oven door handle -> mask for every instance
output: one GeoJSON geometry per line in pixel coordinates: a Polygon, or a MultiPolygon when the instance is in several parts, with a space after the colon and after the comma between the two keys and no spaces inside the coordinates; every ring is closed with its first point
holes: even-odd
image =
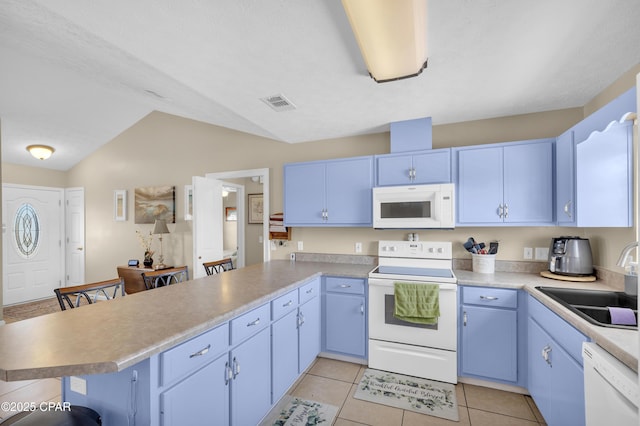
{"type": "MultiPolygon", "coordinates": [[[[368,285],[371,287],[381,287],[394,288],[394,282],[390,280],[371,279],[371,277],[368,281],[368,285]]],[[[440,291],[457,291],[458,285],[453,283],[434,283],[439,285],[440,291]]],[[[421,284],[420,282],[416,282],[417,284],[421,284]]],[[[427,282],[431,284],[433,282],[427,282]]]]}

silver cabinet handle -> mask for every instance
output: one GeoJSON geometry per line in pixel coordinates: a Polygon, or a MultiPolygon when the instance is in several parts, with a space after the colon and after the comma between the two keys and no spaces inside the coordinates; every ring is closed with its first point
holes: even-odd
{"type": "Polygon", "coordinates": [[[542,353],[541,353],[543,358],[550,367],[552,367],[552,364],[550,355],[552,351],[552,348],[549,346],[551,345],[547,345],[542,349],[542,353]]]}
{"type": "Polygon", "coordinates": [[[467,313],[465,310],[463,313],[463,326],[467,326],[467,313]]]}
{"type": "Polygon", "coordinates": [[[570,218],[572,218],[571,212],[570,210],[571,200],[570,200],[566,202],[563,209],[564,213],[570,218]]]}
{"type": "Polygon", "coordinates": [[[502,204],[499,204],[498,209],[498,216],[501,218],[505,217],[504,216],[504,208],[502,204]]]}
{"type": "Polygon", "coordinates": [[[291,301],[290,299],[288,302],[282,305],[282,307],[287,307],[292,305],[293,303],[292,299],[291,301]]]}
{"type": "Polygon", "coordinates": [[[338,287],[343,288],[351,288],[351,285],[346,284],[342,284],[338,287]]]}
{"type": "Polygon", "coordinates": [[[235,379],[240,373],[240,366],[235,357],[233,359],[233,379],[235,379]]]}
{"type": "Polygon", "coordinates": [[[365,313],[364,303],[361,303],[360,307],[360,311],[361,315],[364,315],[365,313]]]}
{"type": "Polygon", "coordinates": [[[508,218],[509,213],[509,209],[508,204],[505,204],[504,207],[504,218],[508,218]]]}
{"type": "Polygon", "coordinates": [[[312,286],[310,289],[309,287],[308,291],[307,289],[305,293],[307,294],[311,294],[313,291],[314,290],[312,286]]]}
{"type": "Polygon", "coordinates": [[[248,323],[247,326],[248,327],[254,326],[259,324],[260,323],[260,319],[259,317],[253,321],[248,323]]]}
{"type": "Polygon", "coordinates": [[[303,325],[305,321],[304,316],[302,312],[299,312],[298,315],[298,328],[302,326],[303,325]]]}
{"type": "Polygon", "coordinates": [[[198,357],[204,355],[208,352],[211,347],[210,343],[209,345],[208,345],[204,348],[196,352],[191,354],[189,357],[190,358],[198,357]]]}
{"type": "Polygon", "coordinates": [[[233,378],[233,373],[229,365],[228,360],[225,364],[225,385],[228,385],[230,380],[234,379],[233,378]]]}
{"type": "Polygon", "coordinates": [[[493,296],[486,296],[482,295],[481,294],[480,299],[491,301],[497,300],[500,298],[493,296]]]}

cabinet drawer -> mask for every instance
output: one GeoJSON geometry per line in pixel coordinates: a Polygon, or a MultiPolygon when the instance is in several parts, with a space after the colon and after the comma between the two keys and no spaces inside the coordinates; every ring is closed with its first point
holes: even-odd
{"type": "Polygon", "coordinates": [[[326,292],[337,292],[342,293],[361,294],[365,293],[365,279],[353,278],[327,277],[325,280],[325,288],[326,292]]]}
{"type": "Polygon", "coordinates": [[[298,290],[294,290],[284,295],[279,297],[271,302],[271,306],[272,320],[275,320],[283,316],[297,307],[298,303],[298,290]]]}
{"type": "Polygon", "coordinates": [[[319,279],[315,279],[310,282],[299,287],[299,304],[303,304],[314,297],[319,296],[320,292],[319,279]]]}
{"type": "Polygon", "coordinates": [[[161,384],[163,386],[180,378],[213,360],[222,353],[228,350],[229,344],[229,325],[226,323],[160,354],[161,384]]]}
{"type": "Polygon", "coordinates": [[[232,320],[231,321],[231,344],[235,345],[266,327],[270,324],[270,304],[265,304],[246,313],[232,320]]]}
{"type": "Polygon", "coordinates": [[[470,304],[496,307],[511,308],[517,308],[517,290],[481,287],[464,287],[463,292],[463,304],[470,304]]]}

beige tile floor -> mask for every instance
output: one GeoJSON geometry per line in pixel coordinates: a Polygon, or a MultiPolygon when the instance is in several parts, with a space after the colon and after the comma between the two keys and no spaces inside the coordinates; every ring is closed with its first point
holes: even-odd
{"type": "Polygon", "coordinates": [[[291,395],[339,407],[338,417],[333,424],[337,426],[374,425],[388,426],[451,425],[467,426],[533,426],[545,423],[533,401],[529,396],[472,385],[459,383],[456,387],[460,421],[454,422],[409,411],[359,400],[353,398],[358,383],[366,367],[356,364],[322,358],[318,358],[312,366],[292,387],[289,392],[291,395]]]}
{"type": "MultiPolygon", "coordinates": [[[[366,366],[323,358],[318,358],[302,377],[293,385],[289,392],[291,395],[339,407],[338,418],[334,421],[335,426],[377,425],[386,426],[458,425],[463,426],[533,426],[545,423],[530,396],[460,383],[456,386],[460,421],[454,422],[405,410],[354,399],[353,394],[366,366]]],[[[16,402],[35,401],[60,401],[61,386],[59,378],[18,382],[0,382],[0,401],[16,402]]],[[[0,420],[14,414],[0,410],[0,420]]]]}

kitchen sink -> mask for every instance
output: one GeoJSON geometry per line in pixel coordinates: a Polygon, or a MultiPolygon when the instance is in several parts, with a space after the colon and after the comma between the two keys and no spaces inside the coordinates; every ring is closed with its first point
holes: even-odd
{"type": "Polygon", "coordinates": [[[560,288],[539,286],[535,288],[591,323],[600,326],[636,330],[638,326],[611,324],[611,319],[607,307],[618,307],[629,308],[633,310],[637,319],[637,296],[632,295],[622,292],[597,290],[579,289],[560,288]]]}

